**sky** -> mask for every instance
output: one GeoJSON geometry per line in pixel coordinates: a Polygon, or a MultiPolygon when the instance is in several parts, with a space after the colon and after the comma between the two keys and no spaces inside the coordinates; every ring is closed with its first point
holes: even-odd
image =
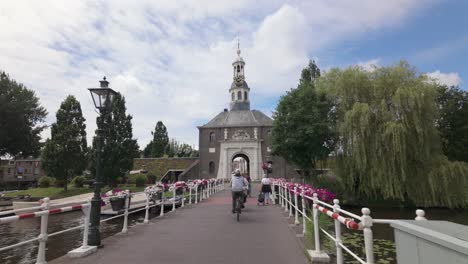
{"type": "MultiPolygon", "coordinates": [[[[389,65],[405,60],[441,83],[459,86],[466,91],[468,84],[468,0],[403,0],[381,1],[369,0],[251,1],[247,0],[151,1],[94,1],[2,0],[0,7],[0,70],[6,71],[11,77],[34,91],[49,114],[45,122],[48,126],[55,121],[55,113],[67,95],[73,95],[80,101],[86,121],[89,145],[96,128],[96,112],[87,88],[99,86],[99,80],[106,76],[111,88],[123,94],[126,100],[128,113],[133,116],[133,133],[142,150],[151,139],[156,122],[160,120],[167,126],[170,137],[198,148],[198,127],[204,124],[229,105],[229,89],[232,82],[232,63],[236,57],[237,39],[240,38],[241,55],[246,62],[245,70],[246,80],[251,89],[251,108],[260,110],[271,116],[281,95],[297,85],[300,73],[310,59],[316,60],[322,71],[335,67],[389,65]]],[[[50,137],[50,129],[42,133],[43,139],[50,137]]]]}

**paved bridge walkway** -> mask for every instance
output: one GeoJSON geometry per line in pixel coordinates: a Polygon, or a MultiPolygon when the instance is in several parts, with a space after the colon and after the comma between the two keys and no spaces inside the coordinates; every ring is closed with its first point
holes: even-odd
{"type": "Polygon", "coordinates": [[[102,242],[105,246],[93,255],[80,259],[59,258],[51,262],[55,264],[70,263],[107,263],[111,264],[124,263],[135,263],[144,264],[148,263],[179,264],[187,263],[194,264],[242,264],[246,263],[259,264],[274,264],[278,263],[299,264],[307,263],[305,252],[293,230],[288,227],[288,221],[277,206],[257,206],[255,198],[250,198],[241,216],[241,221],[237,222],[234,215],[230,211],[231,202],[230,191],[226,190],[216,194],[199,204],[189,206],[167,214],[162,218],[153,218],[148,225],[138,225],[130,228],[127,235],[118,235],[107,238],[102,242]]]}

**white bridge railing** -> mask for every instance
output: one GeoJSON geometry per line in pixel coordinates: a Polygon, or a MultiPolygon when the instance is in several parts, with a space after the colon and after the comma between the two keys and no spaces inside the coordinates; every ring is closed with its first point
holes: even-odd
{"type": "MultiPolygon", "coordinates": [[[[325,252],[321,250],[320,237],[320,231],[335,243],[336,251],[336,264],[344,264],[343,251],[344,250],[357,261],[363,264],[374,264],[373,239],[373,235],[372,228],[373,224],[388,224],[397,220],[385,219],[373,219],[370,215],[371,212],[369,208],[361,208],[362,215],[360,216],[340,208],[338,199],[333,199],[333,205],[325,202],[318,199],[317,193],[313,193],[313,197],[307,196],[303,188],[299,188],[297,184],[292,188],[287,186],[292,186],[284,181],[274,181],[272,191],[272,199],[274,204],[277,198],[279,205],[284,208],[284,212],[288,213],[288,217],[294,217],[294,224],[300,225],[299,217],[302,217],[302,234],[306,236],[307,230],[307,221],[313,223],[315,250],[308,250],[313,261],[325,262],[329,262],[329,257],[325,252]],[[351,230],[363,232],[364,239],[365,257],[364,259],[359,256],[344,245],[341,236],[342,232],[341,229],[342,225],[351,230]],[[319,226],[319,213],[325,214],[334,220],[335,233],[334,236],[319,226]],[[312,219],[308,216],[307,211],[306,201],[312,201],[312,219]],[[302,204],[297,203],[300,197],[302,204]],[[277,192],[275,186],[279,187],[277,192]]],[[[424,210],[417,209],[415,220],[426,220],[424,210]]]]}
{"type": "MultiPolygon", "coordinates": [[[[24,219],[40,217],[40,234],[35,238],[22,241],[12,245],[0,247],[0,252],[25,245],[34,242],[39,241],[39,246],[36,260],[36,264],[46,264],[46,245],[48,238],[78,229],[83,229],[82,246],[75,250],[84,250],[93,247],[88,245],[88,233],[90,221],[91,204],[89,200],[79,203],[69,204],[71,203],[54,204],[55,209],[50,209],[51,205],[49,198],[42,198],[40,206],[9,210],[0,212],[0,224],[15,222],[24,219]],[[80,210],[83,212],[83,224],[77,226],[48,234],[48,221],[49,215],[53,215],[80,210]],[[6,215],[16,214],[11,217],[6,215]]],[[[128,233],[128,215],[145,210],[144,224],[149,224],[149,210],[154,207],[161,206],[160,216],[164,216],[164,206],[168,200],[164,196],[164,190],[159,200],[154,199],[154,192],[147,191],[143,192],[135,193],[132,195],[142,194],[144,193],[146,197],[146,205],[142,208],[130,211],[130,196],[126,197],[124,210],[123,214],[119,214],[115,216],[103,219],[99,222],[103,223],[118,218],[123,217],[124,221],[121,233],[128,233]]],[[[195,204],[209,198],[213,194],[225,189],[224,180],[216,180],[212,179],[207,181],[207,185],[200,185],[196,183],[188,183],[188,196],[183,188],[181,203],[181,207],[185,207],[185,199],[188,199],[189,204],[195,204]]],[[[176,192],[177,188],[171,184],[169,190],[172,191],[172,211],[176,211],[176,192]]],[[[69,252],[70,257],[77,257],[73,253],[75,249],[69,252]]],[[[104,202],[110,198],[103,198],[104,202]]]]}

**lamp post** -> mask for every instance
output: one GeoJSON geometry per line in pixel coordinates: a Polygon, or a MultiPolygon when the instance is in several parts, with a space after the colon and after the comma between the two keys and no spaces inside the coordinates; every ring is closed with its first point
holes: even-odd
{"type": "Polygon", "coordinates": [[[88,242],[90,246],[101,246],[101,241],[99,228],[100,224],[101,206],[102,201],[100,192],[102,184],[102,172],[101,155],[104,138],[104,131],[102,127],[103,119],[104,121],[106,115],[110,113],[112,109],[112,100],[117,93],[115,91],[108,87],[109,83],[105,77],[100,82],[100,88],[89,88],[94,104],[101,117],[97,119],[97,126],[98,126],[96,138],[96,176],[94,184],[94,195],[91,201],[90,229],[88,237],[88,242]]]}

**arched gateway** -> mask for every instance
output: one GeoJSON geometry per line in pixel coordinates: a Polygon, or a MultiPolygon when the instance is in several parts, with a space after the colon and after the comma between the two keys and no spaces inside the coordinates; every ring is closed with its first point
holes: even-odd
{"type": "Polygon", "coordinates": [[[296,173],[292,167],[288,166],[284,160],[270,155],[270,132],[272,125],[272,119],[260,111],[256,110],[250,110],[250,88],[245,80],[245,63],[243,59],[240,55],[240,49],[238,45],[237,56],[236,60],[232,63],[233,75],[233,81],[228,94],[230,101],[230,109],[225,109],[205,125],[199,127],[199,178],[209,178],[213,177],[222,178],[229,178],[234,168],[232,163],[236,157],[242,156],[248,160],[248,172],[253,180],[257,180],[261,179],[263,173],[262,168],[262,164],[270,161],[274,161],[274,168],[272,176],[279,177],[293,177],[296,173]]]}

